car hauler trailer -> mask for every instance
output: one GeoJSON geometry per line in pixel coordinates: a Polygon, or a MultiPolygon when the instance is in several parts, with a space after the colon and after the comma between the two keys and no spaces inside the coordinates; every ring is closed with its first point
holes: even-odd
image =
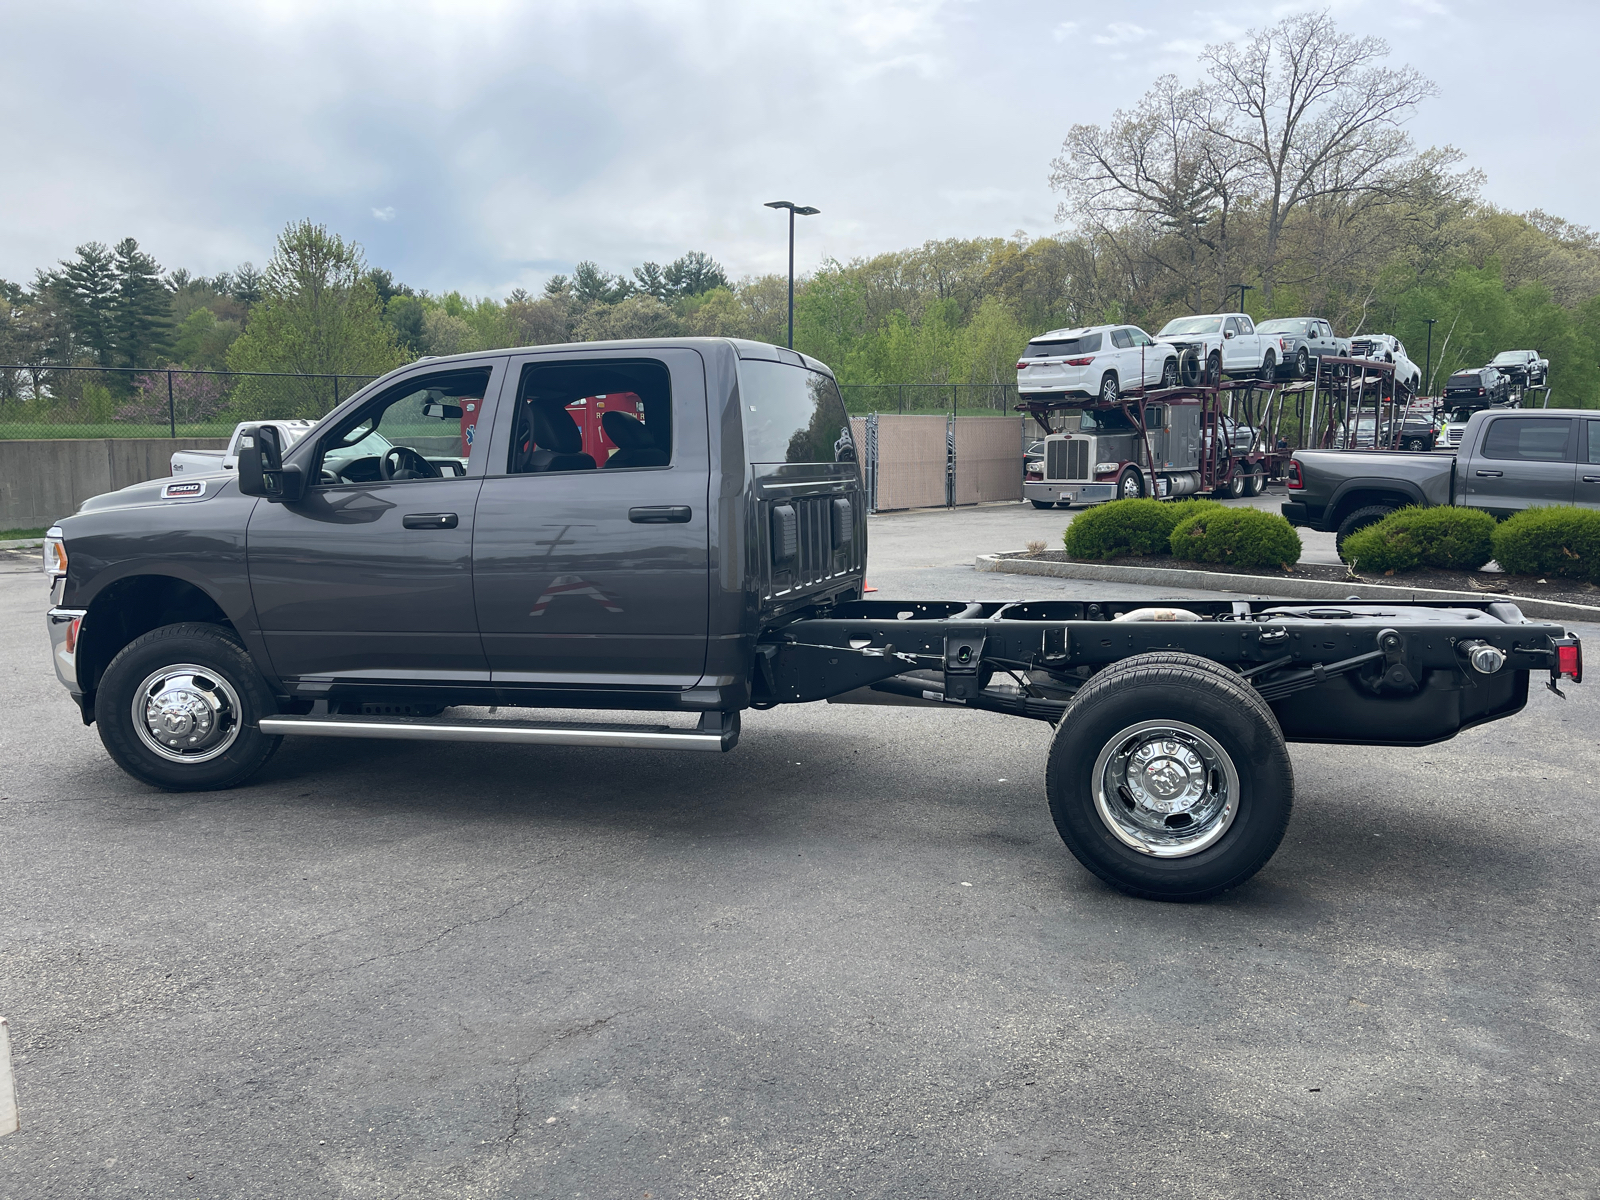
{"type": "Polygon", "coordinates": [[[511,349],[422,361],[372,382],[288,448],[266,424],[244,434],[236,472],[146,482],[90,501],[49,531],[43,553],[53,604],[46,617],[58,678],[119,766],[141,781],[174,791],[226,788],[247,780],[288,736],[728,751],[738,743],[744,710],[823,700],[886,700],[1014,715],[1054,726],[1044,789],[1062,839],[1089,870],[1138,896],[1192,900],[1235,886],[1270,859],[1288,822],[1294,789],[1287,742],[1423,745],[1522,709],[1533,671],[1578,681],[1582,647],[1558,625],[1526,621],[1510,603],[1323,605],[1200,601],[1162,608],[1117,600],[1000,603],[865,600],[867,521],[861,477],[843,404],[826,366],[782,348],[720,338],[511,349]],[[601,467],[570,408],[576,398],[626,394],[634,411],[607,411],[605,428],[617,449],[601,467]],[[697,714],[696,726],[539,720],[553,709],[697,714]],[[525,710],[525,720],[452,717],[456,705],[525,710]],[[478,404],[477,435],[462,447],[458,425],[469,401],[478,404]]]}

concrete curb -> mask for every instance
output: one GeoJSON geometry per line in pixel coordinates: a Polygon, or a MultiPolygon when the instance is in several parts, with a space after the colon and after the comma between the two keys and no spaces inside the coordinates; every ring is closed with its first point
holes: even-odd
{"type": "Polygon", "coordinates": [[[1514,603],[1527,616],[1545,620],[1570,620],[1600,624],[1600,607],[1542,600],[1523,596],[1325,581],[1291,577],[1277,578],[1176,568],[1150,568],[1098,563],[1050,561],[982,554],[975,561],[976,570],[984,571],[1202,590],[1234,592],[1264,597],[1319,600],[1347,600],[1353,596],[1372,601],[1395,600],[1447,601],[1497,599],[1514,603]]]}

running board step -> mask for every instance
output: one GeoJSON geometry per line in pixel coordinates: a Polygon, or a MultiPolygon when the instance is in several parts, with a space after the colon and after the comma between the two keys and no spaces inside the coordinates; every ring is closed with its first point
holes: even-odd
{"type": "Polygon", "coordinates": [[[697,729],[676,729],[667,726],[545,723],[541,724],[497,721],[408,718],[379,719],[339,716],[282,716],[262,718],[258,726],[263,734],[376,739],[485,742],[531,745],[584,746],[612,748],[667,749],[725,752],[737,745],[740,731],[739,713],[703,713],[697,729]]]}

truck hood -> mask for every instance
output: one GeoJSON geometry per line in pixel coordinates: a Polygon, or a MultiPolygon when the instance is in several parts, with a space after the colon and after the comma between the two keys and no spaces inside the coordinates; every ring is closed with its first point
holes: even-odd
{"type": "Polygon", "coordinates": [[[81,504],[77,510],[80,514],[130,507],[203,503],[213,499],[235,484],[235,475],[218,470],[210,473],[161,478],[138,483],[116,491],[92,497],[81,504]]]}

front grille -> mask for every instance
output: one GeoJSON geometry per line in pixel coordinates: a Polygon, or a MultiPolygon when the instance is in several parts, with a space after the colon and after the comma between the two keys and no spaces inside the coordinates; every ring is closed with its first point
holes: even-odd
{"type": "Polygon", "coordinates": [[[1090,453],[1093,440],[1085,437],[1065,439],[1048,442],[1046,448],[1046,466],[1045,479],[1050,480],[1085,481],[1090,480],[1090,453]]]}

